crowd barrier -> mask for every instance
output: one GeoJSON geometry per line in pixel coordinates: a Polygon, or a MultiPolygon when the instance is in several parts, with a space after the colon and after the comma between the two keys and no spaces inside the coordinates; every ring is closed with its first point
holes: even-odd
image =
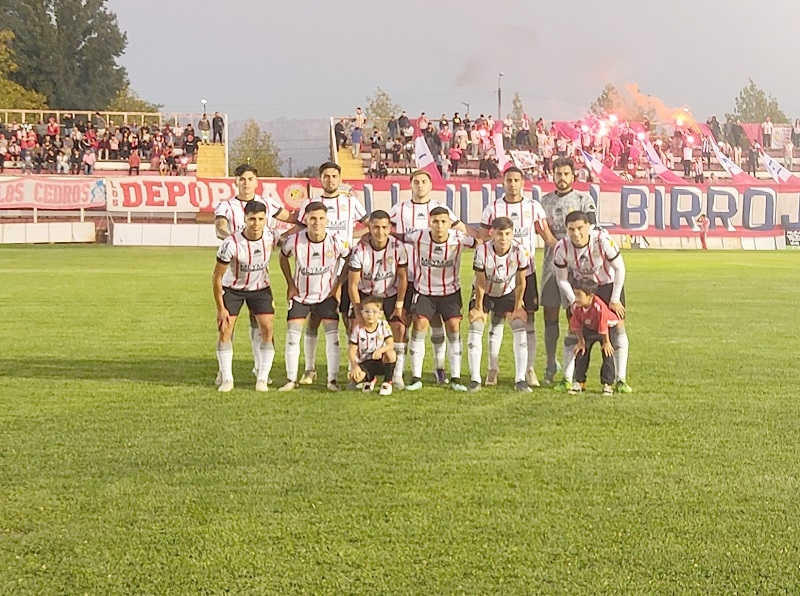
{"type": "MultiPolygon", "coordinates": [[[[659,248],[696,248],[698,244],[698,217],[704,212],[710,219],[709,244],[711,248],[754,249],[779,249],[800,246],[800,186],[764,182],[753,186],[730,184],[665,185],[653,184],[583,184],[576,187],[589,193],[597,206],[599,222],[624,242],[659,248]]],[[[210,246],[217,244],[211,223],[199,223],[205,213],[207,222],[217,203],[235,194],[234,179],[200,179],[191,177],[137,178],[65,178],[31,176],[0,179],[0,218],[5,210],[33,210],[35,222],[38,211],[62,210],[103,211],[113,223],[110,240],[116,245],[210,246]],[[170,217],[173,223],[152,223],[141,220],[153,215],[170,217]],[[178,223],[178,214],[196,214],[198,223],[178,223]]],[[[433,197],[449,206],[468,224],[478,224],[485,204],[503,195],[502,186],[496,182],[450,180],[440,184],[433,192],[433,197]]],[[[348,182],[362,200],[368,213],[380,209],[389,210],[395,203],[411,199],[410,187],[407,181],[369,180],[348,182]]],[[[321,191],[315,179],[261,179],[257,192],[281,202],[288,209],[296,209],[307,196],[317,196],[321,191]]],[[[526,183],[526,192],[538,199],[554,188],[552,184],[526,183]]],[[[46,239],[40,231],[25,235],[26,242],[66,241],[46,239]]],[[[15,230],[10,236],[18,242],[19,232],[15,230]]]]}

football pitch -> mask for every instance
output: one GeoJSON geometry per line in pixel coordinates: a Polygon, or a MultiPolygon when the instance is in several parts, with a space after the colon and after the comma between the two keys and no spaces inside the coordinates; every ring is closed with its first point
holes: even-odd
{"type": "MultiPolygon", "coordinates": [[[[237,333],[234,360],[237,389],[226,395],[215,391],[215,315],[210,286],[214,249],[187,249],[35,246],[0,248],[0,482],[0,594],[794,594],[800,588],[800,253],[626,251],[631,395],[600,396],[598,346],[584,396],[569,396],[542,388],[529,395],[512,392],[511,332],[506,329],[500,387],[466,395],[435,387],[427,364],[423,391],[382,397],[355,392],[328,393],[322,384],[290,393],[255,393],[246,320],[237,333]]],[[[275,260],[272,273],[277,301],[275,381],[284,382],[285,286],[275,260]]],[[[543,375],[543,323],[539,316],[537,373],[543,375]]],[[[465,286],[470,278],[471,251],[462,265],[465,286]]],[[[324,365],[324,341],[320,341],[318,363],[324,365]]]]}

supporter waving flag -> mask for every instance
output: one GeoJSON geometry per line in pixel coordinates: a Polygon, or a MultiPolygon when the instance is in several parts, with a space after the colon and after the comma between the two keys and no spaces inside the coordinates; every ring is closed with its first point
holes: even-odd
{"type": "Polygon", "coordinates": [[[665,182],[671,184],[685,184],[685,180],[674,173],[662,162],[657,152],[649,139],[645,137],[641,142],[649,160],[657,175],[665,182]]]}
{"type": "Polygon", "coordinates": [[[414,156],[416,169],[425,171],[429,174],[433,183],[443,182],[442,176],[436,165],[432,152],[425,139],[418,125],[418,120],[413,121],[414,135],[414,156]]]}
{"type": "Polygon", "coordinates": [[[494,125],[492,141],[498,160],[498,169],[502,172],[513,165],[513,164],[506,154],[504,149],[503,140],[503,121],[499,120],[494,125]]]}
{"type": "Polygon", "coordinates": [[[595,174],[600,182],[607,183],[611,182],[622,183],[623,179],[600,161],[586,151],[582,151],[587,167],[595,174]]]}
{"type": "Polygon", "coordinates": [[[716,143],[712,142],[711,145],[714,151],[717,160],[720,164],[737,184],[758,184],[761,182],[758,179],[746,173],[729,158],[721,152],[716,143]]]}
{"type": "Polygon", "coordinates": [[[776,160],[763,151],[761,151],[761,160],[765,167],[772,177],[775,182],[779,184],[800,184],[800,178],[794,175],[776,160]]]}

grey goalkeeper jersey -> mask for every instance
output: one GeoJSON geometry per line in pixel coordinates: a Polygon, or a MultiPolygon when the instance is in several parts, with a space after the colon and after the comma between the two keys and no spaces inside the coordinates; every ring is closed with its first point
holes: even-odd
{"type": "MultiPolygon", "coordinates": [[[[596,208],[593,200],[588,193],[573,190],[567,194],[560,197],[554,190],[540,198],[540,202],[546,214],[549,228],[558,241],[566,236],[566,230],[565,217],[572,211],[582,211],[588,213],[594,213],[596,219],[596,208]]],[[[542,272],[541,286],[544,286],[547,281],[554,276],[553,257],[553,249],[545,245],[542,272]]]]}

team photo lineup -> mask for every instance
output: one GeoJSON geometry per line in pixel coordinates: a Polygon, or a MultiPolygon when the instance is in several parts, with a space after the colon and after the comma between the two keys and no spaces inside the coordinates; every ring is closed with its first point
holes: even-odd
{"type": "Polygon", "coordinates": [[[419,169],[410,175],[412,199],[368,214],[354,192],[341,183],[341,166],[331,161],[318,167],[322,195],[304,200],[296,213],[256,194],[258,171],[246,164],[235,169],[237,194],[215,207],[215,230],[221,241],[212,278],[219,334],[216,353],[219,367],[216,382],[221,393],[233,390],[233,332],[242,307],[247,305],[256,391],[269,391],[277,343],[284,345],[286,381],[276,388],[284,393],[317,381],[316,352],[320,325],[324,333],[328,391],[340,391],[341,355],[339,319],[344,323],[348,388],[390,396],[394,390],[418,391],[424,387],[426,344],[429,331],[434,363],[433,382],[459,392],[477,392],[484,386],[501,386],[499,356],[506,322],[513,332],[514,378],[507,370],[508,388],[527,393],[542,385],[575,395],[586,391],[591,349],[598,342],[602,359],[599,389],[603,395],[633,392],[627,381],[628,339],[625,327],[625,264],[618,245],[597,223],[595,205],[590,195],[573,189],[576,167],[570,157],[553,160],[555,190],[538,201],[523,195],[524,176],[517,167],[507,168],[503,175],[504,194],[484,207],[479,226],[466,226],[449,207],[431,198],[432,183],[430,173],[419,169]],[[275,250],[287,288],[286,337],[274,338],[274,318],[282,297],[272,295],[270,259],[275,250]],[[541,383],[534,369],[537,341],[535,314],[541,305],[544,315],[546,366],[541,383]],[[460,322],[468,317],[467,358],[469,381],[462,377],[463,342],[460,322]],[[569,329],[559,356],[559,315],[564,309],[569,329]],[[537,276],[535,260],[537,234],[544,243],[543,267],[537,276]],[[473,279],[460,280],[461,261],[472,258],[473,279]],[[473,289],[465,310],[460,289],[465,282],[473,289]],[[483,341],[488,326],[488,364],[483,366],[483,341]],[[305,367],[300,375],[301,337],[305,367]]]}

